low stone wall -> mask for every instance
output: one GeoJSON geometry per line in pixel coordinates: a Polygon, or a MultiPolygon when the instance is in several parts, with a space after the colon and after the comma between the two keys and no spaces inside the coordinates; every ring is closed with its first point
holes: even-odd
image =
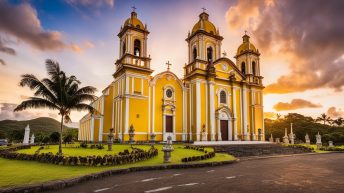
{"type": "Polygon", "coordinates": [[[125,150],[124,152],[120,152],[119,155],[92,156],[71,156],[55,155],[52,153],[39,153],[39,149],[33,154],[18,153],[16,150],[27,148],[30,148],[30,146],[20,146],[14,148],[2,150],[0,152],[0,157],[8,159],[22,160],[37,161],[41,162],[54,164],[59,165],[82,166],[110,166],[127,164],[145,160],[149,159],[158,155],[158,149],[152,146],[148,151],[145,151],[134,147],[132,152],[125,150]]]}
{"type": "Polygon", "coordinates": [[[191,149],[203,152],[206,154],[199,156],[197,156],[185,157],[180,160],[183,162],[188,162],[204,160],[209,159],[215,157],[215,155],[216,155],[214,151],[210,152],[207,152],[204,148],[206,147],[192,146],[186,146],[183,148],[187,149],[191,149]]]}

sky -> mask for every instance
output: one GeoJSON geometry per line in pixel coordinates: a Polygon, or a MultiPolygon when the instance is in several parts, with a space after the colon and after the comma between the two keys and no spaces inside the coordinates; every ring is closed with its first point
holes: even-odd
{"type": "MultiPolygon", "coordinates": [[[[299,113],[316,117],[325,112],[333,118],[344,116],[344,24],[344,0],[290,0],[286,1],[270,0],[187,0],[162,1],[158,0],[59,0],[38,0],[14,1],[0,0],[0,120],[7,119],[23,120],[43,116],[59,119],[57,112],[39,109],[13,113],[13,109],[22,101],[33,95],[31,89],[19,87],[20,75],[26,73],[33,74],[40,78],[46,77],[44,61],[49,58],[58,61],[64,71],[77,76],[84,86],[90,85],[98,89],[97,96],[110,83],[115,69],[114,62],[119,56],[119,40],[117,35],[125,20],[129,17],[134,5],[139,18],[147,26],[150,33],[148,37],[148,53],[152,58],[151,67],[154,71],[153,75],[166,70],[166,61],[172,62],[171,71],[182,79],[184,64],[188,61],[186,38],[204,7],[210,16],[210,20],[219,30],[224,39],[222,43],[222,52],[226,52],[232,61],[246,29],[251,37],[251,42],[260,50],[261,74],[264,78],[264,109],[266,117],[274,117],[276,113],[284,115],[288,113],[299,113]]],[[[71,117],[73,122],[77,122],[87,112],[72,112],[71,117]]]]}

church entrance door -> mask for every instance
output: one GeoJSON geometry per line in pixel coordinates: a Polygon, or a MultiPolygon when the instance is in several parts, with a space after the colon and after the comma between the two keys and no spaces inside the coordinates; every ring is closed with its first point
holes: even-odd
{"type": "Polygon", "coordinates": [[[221,135],[222,141],[228,141],[228,120],[220,120],[221,135]]]}
{"type": "Polygon", "coordinates": [[[164,132],[169,133],[173,133],[173,116],[168,116],[167,114],[166,119],[166,123],[165,127],[166,131],[164,132]]]}

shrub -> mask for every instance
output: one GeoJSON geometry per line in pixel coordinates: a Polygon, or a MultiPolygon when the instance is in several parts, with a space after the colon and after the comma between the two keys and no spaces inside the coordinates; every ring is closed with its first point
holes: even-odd
{"type": "Polygon", "coordinates": [[[104,149],[104,145],[100,143],[96,145],[97,149],[104,149]]]}
{"type": "Polygon", "coordinates": [[[80,147],[85,148],[87,148],[87,143],[85,142],[81,142],[80,145],[80,147]]]}

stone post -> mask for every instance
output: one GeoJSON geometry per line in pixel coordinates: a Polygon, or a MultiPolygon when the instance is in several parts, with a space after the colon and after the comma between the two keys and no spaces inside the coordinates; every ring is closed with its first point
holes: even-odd
{"type": "Polygon", "coordinates": [[[290,139],[290,143],[293,144],[294,144],[294,138],[295,140],[293,131],[292,122],[291,124],[291,132],[289,136],[290,139]]]}
{"type": "Polygon", "coordinates": [[[108,147],[108,151],[112,151],[113,140],[114,136],[113,132],[113,128],[110,128],[110,131],[108,135],[108,142],[107,140],[108,147]]]}
{"type": "Polygon", "coordinates": [[[134,143],[135,142],[134,138],[135,134],[135,131],[133,125],[131,125],[129,131],[129,141],[130,143],[134,143]]]}
{"type": "Polygon", "coordinates": [[[202,129],[202,136],[201,134],[202,138],[201,140],[203,141],[207,141],[207,134],[205,128],[205,124],[203,124],[202,129]]]}
{"type": "Polygon", "coordinates": [[[305,137],[305,141],[307,145],[310,145],[310,139],[308,134],[306,133],[305,137]]]}
{"type": "Polygon", "coordinates": [[[164,146],[162,150],[164,153],[164,163],[170,163],[171,161],[171,152],[173,151],[172,142],[172,137],[170,136],[167,137],[167,142],[165,146],[164,146]]]}
{"type": "Polygon", "coordinates": [[[334,141],[330,141],[328,142],[329,146],[330,147],[334,147],[333,142],[334,141]]]}

